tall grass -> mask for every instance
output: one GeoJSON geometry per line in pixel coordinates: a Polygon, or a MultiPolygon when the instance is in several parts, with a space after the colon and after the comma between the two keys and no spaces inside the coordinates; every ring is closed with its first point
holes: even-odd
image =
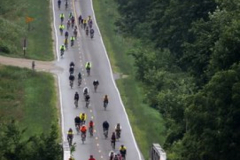
{"type": "Polygon", "coordinates": [[[49,8],[50,0],[2,0],[0,3],[0,54],[3,55],[13,57],[22,57],[41,60],[53,60],[54,56],[52,50],[51,24],[50,7],[49,8]],[[26,36],[27,42],[27,46],[26,55],[24,56],[22,48],[23,48],[23,41],[26,36]],[[30,31],[28,25],[25,21],[26,16],[27,17],[35,18],[30,24],[30,31]]]}
{"type": "Polygon", "coordinates": [[[0,65],[0,117],[1,117],[0,121],[6,121],[12,119],[19,121],[22,128],[27,128],[26,136],[50,131],[51,124],[56,123],[57,118],[56,113],[56,95],[53,76],[47,73],[42,73],[34,72],[28,69],[21,69],[16,67],[4,66],[0,65]]]}
{"type": "Polygon", "coordinates": [[[109,0],[104,0],[102,1],[94,1],[94,9],[97,17],[97,21],[103,36],[104,43],[107,49],[108,54],[110,58],[112,66],[115,72],[119,72],[120,74],[127,75],[127,78],[117,80],[117,84],[119,89],[131,123],[135,137],[139,146],[141,151],[146,159],[148,159],[150,147],[152,143],[158,143],[162,144],[164,142],[166,133],[165,134],[164,122],[159,112],[146,105],[144,102],[144,92],[141,86],[134,77],[134,67],[133,65],[134,61],[132,57],[127,54],[129,50],[133,48],[137,41],[129,38],[124,38],[121,34],[119,30],[114,26],[114,22],[116,21],[119,16],[117,10],[117,5],[115,1],[109,0]]]}

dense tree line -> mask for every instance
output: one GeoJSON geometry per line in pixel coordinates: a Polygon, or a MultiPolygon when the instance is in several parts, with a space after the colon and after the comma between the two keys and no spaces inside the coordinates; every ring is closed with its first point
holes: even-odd
{"type": "Polygon", "coordinates": [[[224,160],[229,159],[236,160],[240,159],[240,154],[239,150],[240,146],[240,90],[240,18],[240,0],[234,0],[158,0],[116,0],[121,17],[115,24],[122,30],[126,36],[131,36],[141,40],[139,47],[129,51],[135,59],[136,73],[136,77],[145,85],[146,98],[151,106],[159,110],[165,118],[168,131],[167,137],[164,146],[168,154],[168,159],[175,160],[224,160]]]}
{"type": "Polygon", "coordinates": [[[17,123],[13,121],[9,123],[4,123],[0,125],[0,160],[55,160],[62,160],[63,158],[62,154],[63,154],[61,145],[58,142],[58,137],[57,128],[53,126],[52,127],[50,133],[42,133],[42,134],[37,136],[37,135],[29,137],[26,137],[25,133],[26,129],[20,129],[17,123]]]}

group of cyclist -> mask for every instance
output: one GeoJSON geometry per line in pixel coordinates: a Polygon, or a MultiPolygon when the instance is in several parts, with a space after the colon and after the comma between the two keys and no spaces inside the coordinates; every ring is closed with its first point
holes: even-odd
{"type": "Polygon", "coordinates": [[[86,33],[87,37],[90,32],[90,38],[92,39],[94,36],[94,30],[92,26],[93,26],[93,21],[91,17],[92,16],[88,16],[86,19],[82,19],[84,18],[80,15],[78,18],[78,23],[81,27],[82,28],[86,31],[86,33]]]}
{"type": "MultiPolygon", "coordinates": [[[[66,30],[64,34],[64,43],[60,46],[61,58],[64,54],[64,50],[68,49],[68,40],[72,41],[71,42],[71,47],[74,46],[74,42],[77,37],[78,32],[77,31],[77,27],[75,23],[75,17],[74,17],[72,12],[71,11],[67,17],[66,26],[67,26],[66,30]],[[68,32],[71,27],[72,29],[73,33],[71,37],[69,39],[69,32],[68,32]]],[[[94,128],[94,123],[91,119],[88,124],[88,126],[86,123],[87,117],[86,113],[81,113],[74,118],[75,127],[77,134],[81,134],[82,141],[84,144],[85,138],[86,140],[87,131],[89,131],[90,136],[93,136],[94,128]]],[[[81,15],[78,18],[78,25],[86,31],[86,35],[90,34],[90,37],[93,38],[94,36],[93,22],[91,16],[89,16],[85,19],[83,19],[81,15]]],[[[114,150],[115,148],[115,144],[118,139],[120,139],[121,132],[122,128],[119,122],[115,127],[114,132],[112,132],[111,139],[111,144],[113,148],[114,150]]],[[[110,160],[120,160],[125,159],[126,153],[126,147],[122,144],[120,148],[118,154],[112,153],[110,156],[110,160]]],[[[73,87],[73,83],[75,79],[74,73],[74,69],[75,65],[74,62],[70,62],[69,69],[69,79],[71,88],[73,87]]],[[[86,107],[90,106],[89,105],[90,99],[89,91],[88,87],[84,87],[83,90],[83,96],[86,103],[86,107]]],[[[60,33],[62,36],[65,28],[64,22],[65,18],[65,16],[62,12],[60,15],[60,22],[61,22],[59,26],[60,33]]],[[[72,128],[68,129],[67,138],[67,139],[71,147],[72,143],[74,137],[74,133],[72,128]]],[[[102,125],[103,129],[103,133],[106,138],[108,137],[109,123],[105,120],[102,125]]],[[[79,96],[79,92],[75,92],[74,97],[74,103],[77,108],[78,106],[79,96]]],[[[90,76],[91,64],[90,62],[86,62],[85,67],[88,76],[90,76]]],[[[106,110],[109,101],[107,95],[105,95],[103,99],[103,105],[106,110]]],[[[94,90],[94,92],[97,92],[98,84],[99,86],[99,81],[95,79],[93,82],[94,90]]],[[[80,71],[78,74],[78,86],[80,86],[82,81],[82,75],[80,71]]],[[[61,6],[61,0],[58,0],[58,7],[60,10],[61,6]]],[[[67,10],[68,6],[68,0],[65,0],[65,7],[67,10]]],[[[91,154],[89,160],[95,160],[91,154]]]]}

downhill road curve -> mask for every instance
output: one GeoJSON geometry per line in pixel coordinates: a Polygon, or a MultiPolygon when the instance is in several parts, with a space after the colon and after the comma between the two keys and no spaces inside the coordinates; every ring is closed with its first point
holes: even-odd
{"type": "MultiPolygon", "coordinates": [[[[69,7],[66,11],[63,4],[62,5],[60,11],[57,6],[57,0],[52,0],[53,14],[54,18],[55,42],[58,59],[56,65],[64,69],[62,73],[58,75],[59,80],[60,102],[61,106],[63,138],[65,142],[66,140],[68,128],[72,128],[75,132],[74,119],[78,114],[83,112],[87,114],[87,125],[90,119],[94,119],[95,127],[94,137],[90,137],[88,132],[85,144],[82,144],[80,135],[74,135],[73,143],[76,142],[76,150],[73,155],[76,160],[89,160],[89,155],[93,155],[96,160],[105,160],[109,159],[108,154],[112,149],[110,143],[110,138],[105,139],[103,135],[102,125],[103,121],[107,120],[110,123],[109,136],[110,137],[114,128],[117,123],[120,123],[122,127],[121,139],[117,142],[115,151],[117,152],[121,144],[124,144],[127,148],[127,155],[126,159],[131,160],[138,160],[142,159],[137,146],[123,105],[118,91],[113,78],[112,71],[99,30],[97,26],[91,0],[69,0],[69,7]],[[65,17],[64,23],[65,23],[64,33],[66,30],[66,22],[68,15],[72,11],[76,19],[80,14],[86,19],[90,14],[93,20],[93,27],[95,31],[94,39],[90,39],[90,37],[86,35],[84,30],[78,27],[78,37],[73,47],[69,47],[69,48],[61,59],[59,49],[61,44],[63,44],[64,36],[61,36],[58,28],[60,23],[60,19],[59,17],[60,13],[64,13],[65,17]],[[68,79],[69,75],[69,65],[72,60],[75,64],[75,69],[74,74],[76,79],[79,71],[83,74],[83,79],[81,87],[77,87],[77,82],[75,79],[73,89],[70,88],[68,79]],[[89,108],[86,108],[83,99],[82,90],[86,85],[90,90],[91,99],[89,108]],[[88,77],[85,70],[85,64],[88,60],[92,63],[91,75],[88,77]],[[103,104],[103,97],[105,94],[109,95],[109,103],[106,111],[104,111],[103,104]],[[74,96],[75,92],[79,92],[80,98],[79,103],[79,107],[75,109],[74,102],[74,96]],[[100,83],[97,93],[94,93],[92,83],[94,79],[98,79],[100,83]]],[[[69,29],[70,37],[72,34],[72,28],[69,29]]],[[[66,1],[62,0],[62,4],[66,1]]]]}

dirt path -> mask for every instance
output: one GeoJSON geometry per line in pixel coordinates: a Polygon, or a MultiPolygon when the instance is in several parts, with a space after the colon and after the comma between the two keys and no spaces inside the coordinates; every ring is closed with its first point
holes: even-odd
{"type": "MultiPolygon", "coordinates": [[[[6,65],[15,66],[23,68],[27,68],[32,69],[32,61],[34,61],[30,59],[16,58],[12,58],[8,57],[0,56],[0,64],[6,65]]],[[[35,69],[38,71],[43,71],[55,73],[61,72],[63,69],[60,67],[56,66],[56,62],[52,61],[51,62],[41,61],[34,60],[35,62],[35,69]]]]}

